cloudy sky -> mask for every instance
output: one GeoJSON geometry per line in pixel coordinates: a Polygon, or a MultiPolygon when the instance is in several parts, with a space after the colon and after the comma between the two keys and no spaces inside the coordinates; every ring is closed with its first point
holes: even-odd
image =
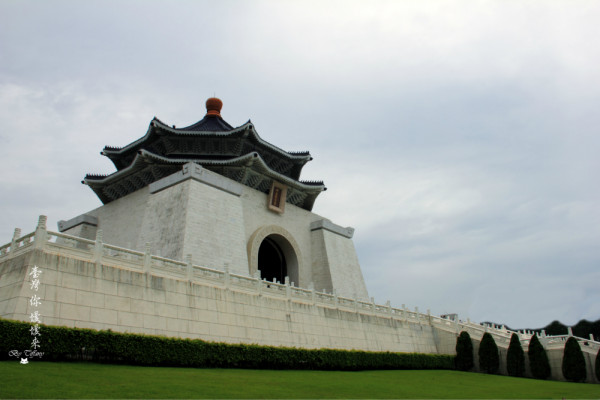
{"type": "Polygon", "coordinates": [[[50,229],[55,230],[57,221],[74,217],[102,204],[90,189],[79,183],[86,173],[113,173],[114,166],[99,154],[104,145],[123,146],[144,135],[152,117],[183,127],[204,117],[204,101],[215,94],[224,101],[223,118],[237,127],[251,118],[262,138],[288,151],[309,150],[315,159],[305,167],[302,179],[323,179],[329,189],[317,199],[314,211],[339,224],[356,228],[354,239],[368,289],[377,302],[430,310],[435,314],[457,312],[463,319],[496,321],[517,328],[539,328],[556,319],[568,324],[600,318],[600,132],[600,1],[156,1],[0,1],[0,208],[0,243],[10,242],[15,226],[32,232],[39,214],[48,215],[50,229]]]}

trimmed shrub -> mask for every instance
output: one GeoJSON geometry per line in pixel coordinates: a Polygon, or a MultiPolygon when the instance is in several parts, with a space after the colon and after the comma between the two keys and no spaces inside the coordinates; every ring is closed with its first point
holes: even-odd
{"type": "Polygon", "coordinates": [[[537,335],[533,335],[530,341],[528,348],[528,355],[530,366],[531,373],[534,378],[539,379],[546,379],[550,376],[551,372],[549,361],[545,350],[539,341],[537,335]]]}
{"type": "MultiPolygon", "coordinates": [[[[354,370],[397,369],[454,369],[454,356],[430,354],[353,351],[322,349],[305,349],[207,342],[200,340],[183,339],[95,330],[41,325],[42,342],[38,351],[43,353],[41,361],[87,361],[154,366],[272,369],[354,370]]],[[[30,323],[0,319],[0,360],[15,359],[8,354],[12,350],[25,351],[31,347],[30,323]]]]}
{"type": "Polygon", "coordinates": [[[463,331],[457,338],[456,349],[456,354],[455,363],[456,369],[463,371],[467,371],[471,370],[474,366],[473,353],[473,345],[470,336],[468,332],[463,331]]]}
{"type": "Polygon", "coordinates": [[[584,356],[577,340],[573,337],[569,337],[565,345],[564,350],[562,364],[562,372],[565,379],[575,382],[582,382],[586,380],[587,373],[584,356]]]}
{"type": "Polygon", "coordinates": [[[600,382],[600,348],[598,351],[598,354],[596,354],[596,380],[597,378],[600,382]]]}
{"type": "Polygon", "coordinates": [[[525,356],[518,336],[516,333],[512,333],[511,340],[508,348],[507,355],[507,371],[510,376],[519,377],[523,377],[525,373],[525,356]]]}
{"type": "Polygon", "coordinates": [[[491,334],[486,332],[483,336],[480,343],[479,350],[479,362],[480,370],[487,373],[492,374],[497,373],[499,368],[499,357],[498,348],[491,334]]]}

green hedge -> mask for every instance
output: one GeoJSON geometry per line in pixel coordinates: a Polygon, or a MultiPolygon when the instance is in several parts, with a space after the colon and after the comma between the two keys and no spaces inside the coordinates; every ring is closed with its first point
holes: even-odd
{"type": "MultiPolygon", "coordinates": [[[[39,351],[44,353],[40,360],[53,361],[87,361],[155,366],[241,368],[264,369],[310,369],[327,370],[422,369],[454,369],[454,356],[427,354],[353,351],[322,349],[306,349],[206,342],[201,340],[182,339],[136,334],[119,333],[110,331],[98,331],[87,329],[47,326],[42,325],[39,351]]],[[[11,350],[23,351],[30,348],[32,338],[29,323],[0,319],[0,359],[15,359],[8,356],[11,350]]]]}

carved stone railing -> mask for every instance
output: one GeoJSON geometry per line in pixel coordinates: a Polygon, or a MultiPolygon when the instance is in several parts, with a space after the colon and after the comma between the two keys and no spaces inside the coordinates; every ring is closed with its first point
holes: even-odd
{"type": "Polygon", "coordinates": [[[547,335],[543,330],[540,335],[532,331],[514,331],[506,329],[504,326],[498,326],[487,324],[479,324],[468,321],[454,321],[437,317],[431,317],[431,321],[433,326],[449,331],[454,328],[457,334],[463,331],[468,332],[472,338],[479,338],[486,332],[492,334],[496,343],[499,347],[508,348],[511,340],[512,334],[517,334],[523,347],[527,347],[533,335],[537,335],[540,342],[543,346],[547,350],[564,348],[565,343],[569,337],[574,337],[579,343],[582,350],[591,353],[596,354],[600,348],[600,342],[595,340],[592,334],[588,339],[575,336],[572,333],[571,328],[568,328],[569,332],[567,335],[547,335]]]}
{"type": "Polygon", "coordinates": [[[179,278],[183,278],[187,277],[187,269],[188,265],[184,262],[177,261],[162,257],[153,255],[149,257],[151,257],[150,264],[152,272],[158,272],[162,275],[173,276],[179,278]]]}
{"type": "Polygon", "coordinates": [[[23,251],[33,246],[35,241],[35,232],[26,235],[21,237],[20,234],[21,230],[17,228],[14,234],[13,239],[10,243],[0,246],[0,260],[4,258],[11,257],[21,253],[23,251]]]}
{"type": "Polygon", "coordinates": [[[216,282],[224,282],[225,272],[223,271],[213,269],[204,267],[192,266],[193,270],[192,280],[201,280],[216,282]],[[194,279],[193,278],[198,278],[194,279]]]}
{"type": "Polygon", "coordinates": [[[564,335],[548,336],[544,336],[540,337],[540,341],[546,349],[564,348],[566,342],[570,337],[574,337],[579,343],[582,350],[593,354],[597,354],[600,349],[600,342],[594,340],[592,333],[589,339],[573,336],[571,331],[570,334],[564,335]]]}
{"type": "MultiPolygon", "coordinates": [[[[223,271],[193,264],[190,255],[186,256],[186,261],[178,261],[151,254],[150,243],[146,244],[144,252],[137,251],[103,243],[101,230],[97,231],[96,241],[46,230],[46,216],[40,216],[36,230],[28,235],[20,236],[21,230],[16,228],[11,243],[0,246],[0,262],[7,260],[34,249],[41,249],[45,252],[68,256],[86,261],[162,276],[188,280],[193,282],[217,284],[225,288],[251,292],[259,295],[286,298],[290,301],[304,302],[322,307],[335,308],[349,312],[360,313],[412,323],[425,325],[458,335],[461,331],[465,331],[475,338],[480,337],[486,332],[492,334],[498,346],[507,348],[513,333],[518,335],[523,345],[527,345],[534,332],[515,332],[502,327],[479,324],[431,315],[428,309],[426,314],[419,312],[418,307],[413,311],[408,310],[403,304],[401,308],[393,308],[389,301],[384,305],[376,304],[373,298],[369,301],[340,297],[335,293],[331,294],[316,291],[311,283],[308,289],[297,287],[286,278],[285,283],[270,282],[260,279],[257,275],[253,277],[230,273],[226,264],[223,271]]],[[[564,342],[573,335],[569,328],[569,335],[553,336],[546,336],[544,332],[539,336],[540,342],[547,348],[564,347],[564,342]]],[[[600,342],[590,339],[577,338],[583,350],[597,352],[600,347],[600,342]]]]}

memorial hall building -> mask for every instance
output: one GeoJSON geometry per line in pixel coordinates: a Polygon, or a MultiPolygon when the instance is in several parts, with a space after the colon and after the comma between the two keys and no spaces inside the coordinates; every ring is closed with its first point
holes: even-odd
{"type": "MultiPolygon", "coordinates": [[[[105,147],[100,154],[110,159],[117,170],[109,175],[87,174],[82,182],[94,192],[103,205],[78,216],[66,216],[58,224],[58,232],[46,229],[46,216],[40,216],[36,230],[24,235],[18,227],[9,243],[0,246],[0,318],[29,321],[32,313],[41,316],[41,324],[197,339],[216,342],[294,347],[444,354],[455,354],[456,339],[461,330],[470,333],[475,347],[485,332],[491,333],[500,351],[501,373],[506,373],[506,353],[513,333],[505,328],[460,321],[456,315],[434,316],[428,311],[377,303],[368,294],[352,239],[354,230],[311,212],[316,200],[326,188],[322,181],[301,181],[302,167],[312,159],[309,152],[288,152],[262,139],[251,120],[236,128],[225,121],[221,114],[223,103],[218,98],[208,98],[204,118],[182,129],[153,118],[144,136],[122,147],[105,147]],[[39,276],[33,305],[30,277],[34,269],[39,276]]],[[[549,354],[554,379],[563,379],[560,370],[564,339],[542,335],[541,340],[549,354]]],[[[588,344],[583,348],[589,363],[600,347],[599,342],[579,338],[588,344]]],[[[528,343],[532,333],[518,332],[522,344],[528,343]]]]}
{"type": "Polygon", "coordinates": [[[301,181],[302,166],[313,159],[308,152],[289,152],[261,139],[251,120],[235,129],[221,117],[221,99],[211,98],[206,101],[207,114],[195,124],[182,128],[167,125],[155,118],[142,138],[123,147],[105,147],[101,153],[113,162],[117,171],[107,176],[89,175],[82,181],[94,191],[103,204],[98,208],[59,224],[59,231],[93,240],[100,229],[105,243],[142,251],[147,244],[153,253],[173,260],[183,260],[187,257],[205,267],[221,270],[228,268],[229,272],[281,283],[288,279],[291,285],[358,299],[367,300],[368,295],[352,240],[353,229],[340,226],[311,212],[318,195],[326,189],[323,182],[301,181]]]}

